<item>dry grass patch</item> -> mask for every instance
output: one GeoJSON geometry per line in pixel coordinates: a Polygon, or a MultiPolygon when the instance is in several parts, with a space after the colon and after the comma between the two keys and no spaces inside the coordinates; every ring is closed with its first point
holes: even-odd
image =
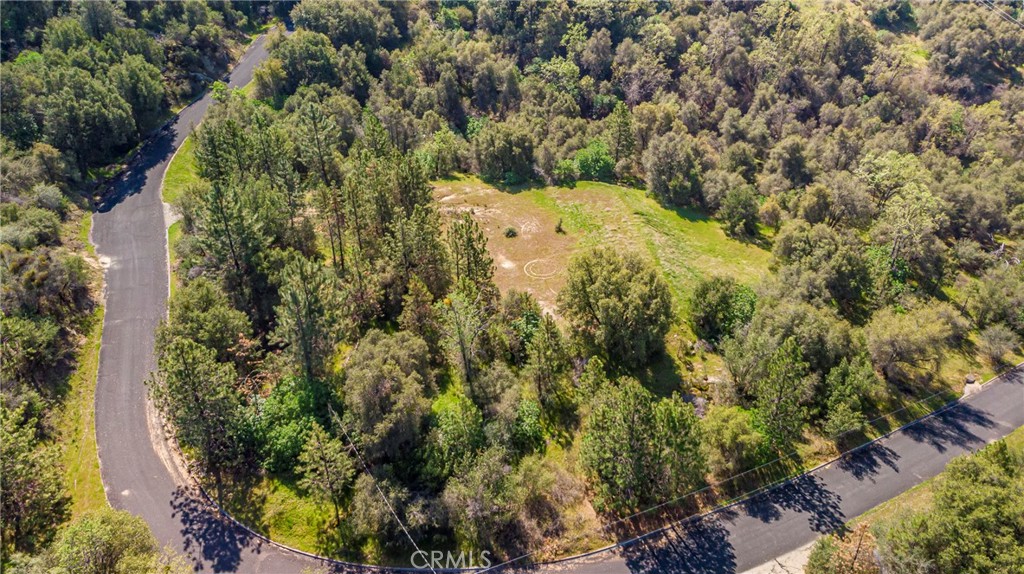
{"type": "Polygon", "coordinates": [[[565,273],[570,257],[580,248],[596,245],[610,245],[618,249],[645,252],[660,268],[672,291],[678,306],[685,306],[692,286],[699,277],[711,273],[732,277],[746,284],[755,284],[767,275],[770,253],[761,246],[727,237],[718,222],[692,210],[664,208],[641,190],[594,182],[580,182],[575,188],[539,187],[516,191],[501,191],[472,176],[434,182],[434,196],[442,213],[447,216],[469,210],[484,230],[496,266],[495,279],[502,292],[513,288],[531,292],[546,310],[554,311],[557,294],[566,281],[565,273]],[[516,231],[515,237],[505,236],[509,227],[516,231]],[[556,230],[560,221],[562,232],[556,230]]]}

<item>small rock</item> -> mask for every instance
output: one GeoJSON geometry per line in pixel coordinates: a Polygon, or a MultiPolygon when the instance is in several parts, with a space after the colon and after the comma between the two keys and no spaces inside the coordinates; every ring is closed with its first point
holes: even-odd
{"type": "Polygon", "coordinates": [[[692,348],[694,352],[703,353],[708,353],[713,350],[713,346],[709,343],[701,339],[698,339],[693,343],[692,348]]]}

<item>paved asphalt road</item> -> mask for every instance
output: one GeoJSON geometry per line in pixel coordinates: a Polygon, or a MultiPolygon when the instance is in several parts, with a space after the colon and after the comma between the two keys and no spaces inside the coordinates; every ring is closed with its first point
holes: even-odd
{"type": "Polygon", "coordinates": [[[633,572],[685,573],[728,573],[743,572],[803,546],[822,534],[842,528],[844,523],[941,472],[950,460],[1000,438],[1024,425],[1024,370],[1018,368],[947,410],[922,420],[840,460],[744,503],[633,543],[619,553],[575,566],[567,565],[567,571],[594,574],[633,572]]]}
{"type": "MultiPolygon", "coordinates": [[[[167,459],[167,453],[156,451],[147,414],[147,394],[144,382],[154,368],[154,330],[165,315],[168,286],[165,221],[160,191],[163,175],[173,154],[209,108],[212,98],[208,95],[184,109],[175,122],[143,149],[129,171],[114,185],[110,195],[94,215],[92,237],[98,253],[108,264],[106,275],[106,305],[96,395],[96,430],[104,487],[110,505],[144,517],[158,541],[190,556],[201,571],[242,572],[298,572],[314,562],[269,546],[210,513],[191,493],[179,487],[183,482],[167,459]]],[[[255,67],[267,56],[264,35],[251,46],[230,75],[230,87],[241,87],[250,81],[255,67]]]]}
{"type": "MultiPolygon", "coordinates": [[[[116,182],[110,197],[94,215],[93,240],[101,257],[109,264],[106,274],[106,309],[96,397],[96,427],[103,481],[111,505],[143,516],[161,544],[167,544],[188,555],[198,570],[211,572],[297,573],[319,562],[275,547],[215,515],[186,488],[159,440],[153,440],[144,382],[154,367],[154,331],[165,313],[168,284],[165,225],[160,190],[163,175],[173,153],[211,105],[209,95],[185,109],[169,129],[145,147],[131,170],[116,182]]],[[[857,453],[744,504],[633,543],[620,551],[540,569],[600,574],[630,572],[731,573],[746,570],[799,547],[941,471],[951,458],[975,449],[1024,425],[1024,376],[1019,372],[991,385],[953,409],[927,419],[857,453]]],[[[255,66],[266,57],[265,37],[255,41],[231,74],[229,85],[236,87],[249,83],[255,66]]],[[[356,571],[347,567],[332,570],[356,571]]]]}

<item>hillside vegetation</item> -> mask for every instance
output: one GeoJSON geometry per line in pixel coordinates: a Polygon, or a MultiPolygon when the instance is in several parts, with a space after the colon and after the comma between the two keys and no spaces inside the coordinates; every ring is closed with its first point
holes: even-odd
{"type": "Polygon", "coordinates": [[[245,92],[216,88],[216,103],[190,140],[194,177],[172,178],[169,193],[181,218],[174,247],[179,281],[158,338],[158,372],[150,383],[152,395],[211,492],[251,526],[307,549],[348,559],[407,564],[411,538],[424,547],[491,551],[496,558],[546,558],[583,550],[730,499],[878,434],[957,395],[968,374],[983,376],[1019,361],[1024,322],[1024,274],[1017,249],[1024,227],[1024,31],[985,4],[867,0],[860,2],[400,2],[305,0],[289,8],[296,32],[271,34],[268,57],[245,92]],[[714,484],[699,500],[687,493],[714,484]]]}
{"type": "Polygon", "coordinates": [[[246,93],[219,92],[219,103],[192,139],[196,180],[173,200],[182,216],[177,275],[184,279],[161,335],[161,370],[154,393],[214,490],[251,525],[305,548],[360,560],[401,560],[407,541],[376,492],[387,493],[413,538],[438,547],[489,548],[502,557],[537,549],[543,557],[584,549],[627,532],[601,531],[600,523],[680,496],[674,511],[689,512],[793,473],[936,407],[956,395],[969,372],[983,377],[1019,359],[1024,287],[1015,249],[1022,226],[1021,31],[982,7],[969,5],[847,4],[643,5],[502,4],[444,5],[302,2],[291,11],[298,32],[270,39],[271,55],[246,93]],[[199,418],[190,398],[197,374],[220,382],[203,399],[219,418],[199,418]],[[955,39],[972,32],[998,38],[1008,50],[978,53],[955,39]],[[716,498],[681,496],[712,481],[716,498]],[[730,477],[782,455],[782,459],[738,480],[730,477]],[[325,503],[311,515],[309,499],[325,503]]]}
{"type": "MultiPolygon", "coordinates": [[[[0,186],[0,424],[0,570],[77,567],[79,545],[70,535],[108,537],[108,520],[117,527],[147,528],[140,519],[109,513],[99,471],[93,407],[103,321],[101,267],[89,242],[92,206],[143,139],[226,70],[248,34],[272,15],[271,6],[252,3],[207,5],[203,2],[42,2],[4,3],[0,8],[0,186]]],[[[148,533],[130,553],[137,568],[158,559],[159,546],[148,533]]],[[[117,539],[108,550],[117,558],[117,539]]],[[[105,555],[87,544],[100,561],[105,555]]]]}

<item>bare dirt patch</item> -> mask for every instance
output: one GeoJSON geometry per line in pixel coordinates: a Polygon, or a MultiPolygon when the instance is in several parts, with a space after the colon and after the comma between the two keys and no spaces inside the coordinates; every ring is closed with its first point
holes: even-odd
{"type": "Polygon", "coordinates": [[[523,193],[517,194],[501,192],[476,180],[467,179],[436,184],[434,194],[441,212],[447,218],[462,212],[470,212],[484,231],[495,265],[495,281],[502,292],[512,289],[527,291],[536,297],[544,310],[554,313],[557,294],[565,282],[564,270],[579,238],[568,234],[560,234],[555,230],[559,217],[555,212],[542,208],[523,193]],[[511,227],[516,231],[516,237],[506,237],[505,230],[511,227]]]}
{"type": "Polygon", "coordinates": [[[541,187],[512,192],[501,191],[473,177],[465,177],[435,183],[434,195],[443,216],[469,211],[484,230],[495,265],[495,280],[501,290],[516,289],[532,292],[544,309],[554,313],[557,294],[565,282],[565,272],[572,254],[581,247],[605,245],[620,251],[635,251],[647,256],[659,266],[679,306],[686,306],[692,286],[698,277],[710,274],[728,276],[748,284],[755,284],[767,273],[770,254],[760,247],[728,238],[719,223],[698,213],[680,209],[666,209],[639,190],[598,183],[581,182],[575,188],[541,187]],[[509,227],[515,231],[514,237],[505,236],[509,227]],[[560,221],[563,232],[556,231],[560,221]]]}

